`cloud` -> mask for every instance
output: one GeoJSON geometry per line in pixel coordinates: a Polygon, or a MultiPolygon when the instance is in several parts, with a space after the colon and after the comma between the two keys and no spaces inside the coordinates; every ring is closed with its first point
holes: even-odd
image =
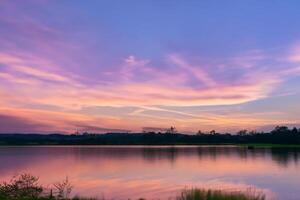
{"type": "Polygon", "coordinates": [[[16,65],[12,67],[16,72],[20,72],[24,74],[26,74],[32,76],[36,78],[44,79],[52,81],[67,82],[71,81],[67,77],[59,75],[54,73],[42,71],[43,70],[36,69],[32,67],[19,65],[16,65]]]}
{"type": "Polygon", "coordinates": [[[0,133],[26,133],[47,132],[47,131],[49,128],[49,126],[45,124],[39,123],[29,120],[25,118],[8,115],[4,114],[0,114],[0,133]]]}
{"type": "Polygon", "coordinates": [[[101,133],[107,133],[112,132],[123,133],[127,133],[131,131],[129,130],[113,128],[105,128],[97,126],[94,126],[86,124],[74,124],[74,125],[79,131],[84,132],[82,131],[101,133]]]}
{"type": "Polygon", "coordinates": [[[191,65],[179,56],[174,54],[173,55],[169,55],[169,60],[173,63],[179,66],[185,70],[189,72],[194,76],[201,81],[207,86],[208,86],[212,87],[216,85],[216,83],[209,75],[209,74],[202,70],[201,67],[197,66],[199,67],[193,66],[191,65]]]}
{"type": "Polygon", "coordinates": [[[35,84],[37,83],[33,80],[31,80],[27,78],[21,78],[13,75],[9,73],[4,72],[0,72],[0,77],[3,81],[4,79],[10,82],[12,82],[18,84],[35,84]]]}
{"type": "MultiPolygon", "coordinates": [[[[3,107],[12,108],[14,113],[32,119],[39,119],[41,123],[53,126],[55,130],[66,130],[72,132],[77,128],[76,124],[80,124],[84,121],[84,125],[95,131],[110,130],[102,127],[122,127],[119,130],[135,129],[145,123],[150,126],[155,126],[159,125],[168,127],[171,120],[182,126],[182,128],[188,129],[187,124],[191,127],[195,127],[195,124],[201,123],[212,124],[219,123],[220,126],[225,123],[234,123],[218,116],[194,114],[170,109],[164,109],[160,106],[201,106],[234,105],[265,98],[274,90],[281,81],[277,76],[265,75],[264,71],[257,70],[246,76],[241,76],[238,80],[239,84],[225,84],[218,81],[211,80],[207,74],[207,79],[214,82],[201,88],[193,86],[198,84],[202,85],[204,79],[198,77],[196,82],[191,86],[188,84],[189,80],[184,78],[178,81],[175,74],[173,82],[173,73],[177,73],[181,76],[186,77],[190,75],[191,71],[181,66],[174,67],[172,73],[165,70],[159,70],[148,65],[132,69],[132,76],[138,76],[148,75],[151,81],[135,79],[131,77],[129,81],[124,81],[112,80],[107,84],[100,84],[92,81],[92,84],[79,81],[85,78],[77,75],[69,74],[58,66],[54,66],[55,71],[50,69],[39,63],[50,63],[46,60],[42,60],[32,57],[30,64],[24,56],[17,56],[13,54],[1,53],[0,61],[4,66],[0,72],[0,82],[3,83],[0,87],[1,102],[3,107]],[[114,113],[111,117],[107,112],[103,115],[99,112],[101,119],[101,126],[98,125],[98,120],[95,115],[89,116],[83,113],[79,114],[80,110],[87,106],[91,107],[104,106],[109,106],[113,107],[124,106],[132,106],[138,108],[135,110],[118,118],[114,113]],[[38,109],[27,105],[48,105],[37,107],[42,112],[20,111],[23,109],[38,109]],[[52,112],[49,108],[56,107],[60,112],[52,112]],[[131,117],[135,122],[127,123],[131,117]],[[36,67],[28,67],[30,65],[36,67]],[[147,122],[142,120],[147,119],[147,122]]],[[[249,123],[252,123],[250,119],[247,119],[249,123]]]]}
{"type": "MultiPolygon", "coordinates": [[[[40,69],[29,67],[23,65],[27,61],[19,57],[10,55],[2,56],[0,62],[7,66],[7,71],[0,75],[10,81],[18,83],[27,81],[36,85],[23,85],[14,88],[20,94],[27,90],[25,95],[29,101],[70,108],[77,108],[74,105],[82,106],[87,105],[97,106],[101,105],[114,106],[136,106],[159,105],[176,105],[180,106],[191,105],[225,105],[236,104],[254,100],[266,97],[272,90],[278,82],[275,78],[257,80],[239,85],[233,85],[217,84],[213,87],[195,88],[183,85],[179,82],[175,82],[174,85],[163,84],[162,76],[153,77],[152,83],[138,81],[124,82],[113,82],[107,85],[101,85],[95,84],[91,86],[77,81],[72,74],[67,76],[52,72],[45,68],[40,69]],[[63,85],[55,82],[60,82],[64,83],[63,85]],[[47,90],[43,90],[46,84],[47,90]],[[54,83],[49,82],[49,80],[54,81],[54,83]]],[[[164,77],[164,81],[169,79],[164,77]]]]}
{"type": "Polygon", "coordinates": [[[105,125],[111,127],[116,127],[121,126],[125,127],[125,122],[121,122],[117,119],[111,118],[108,116],[92,116],[81,114],[69,112],[61,111],[53,111],[37,109],[7,108],[0,108],[0,116],[4,116],[0,124],[1,126],[3,122],[3,133],[5,129],[11,132],[18,132],[22,133],[27,132],[39,132],[43,133],[48,132],[65,132],[72,133],[76,130],[86,131],[105,132],[107,131],[112,132],[118,131],[127,132],[130,129],[104,128],[100,125],[105,125]],[[6,114],[10,112],[10,115],[6,114]],[[7,122],[10,121],[10,123],[7,122]]]}
{"type": "Polygon", "coordinates": [[[124,60],[126,64],[127,63],[128,65],[132,65],[130,66],[135,65],[144,66],[149,63],[149,60],[138,60],[135,56],[131,55],[129,57],[124,60]]]}
{"type": "Polygon", "coordinates": [[[290,52],[288,56],[288,61],[296,63],[299,63],[300,61],[300,43],[296,43],[293,45],[292,46],[290,50],[290,52]]]}
{"type": "Polygon", "coordinates": [[[265,61],[265,60],[269,59],[267,53],[260,50],[253,50],[237,56],[235,56],[230,59],[230,67],[237,68],[241,68],[248,69],[257,67],[257,63],[261,61],[265,61]]]}
{"type": "Polygon", "coordinates": [[[168,130],[169,128],[155,127],[143,127],[142,130],[146,132],[164,132],[168,130]]]}
{"type": "MultiPolygon", "coordinates": [[[[77,83],[70,78],[67,77],[72,75],[68,74],[68,76],[49,71],[46,67],[49,67],[50,63],[44,62],[37,58],[31,56],[29,57],[24,56],[20,56],[4,53],[0,53],[0,64],[6,66],[7,73],[2,73],[2,77],[12,80],[11,77],[16,76],[17,76],[17,74],[23,75],[23,80],[25,80],[24,75],[28,75],[32,78],[44,79],[47,80],[61,82],[65,82],[71,84],[75,84],[77,83]],[[38,66],[36,67],[32,67],[34,66],[38,66]]],[[[26,78],[29,79],[31,78],[26,78]]]]}

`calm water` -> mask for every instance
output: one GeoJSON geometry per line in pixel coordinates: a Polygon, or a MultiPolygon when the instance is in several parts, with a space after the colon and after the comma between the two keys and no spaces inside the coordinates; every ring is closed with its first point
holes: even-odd
{"type": "Polygon", "coordinates": [[[143,146],[135,147],[118,147],[114,146],[104,147],[92,147],[0,147],[0,179],[7,180],[14,175],[26,172],[40,177],[41,182],[46,186],[61,180],[68,176],[74,187],[73,194],[123,199],[145,197],[151,199],[164,199],[177,194],[179,190],[187,187],[220,188],[228,190],[246,190],[250,188],[265,192],[269,198],[289,200],[300,200],[300,150],[294,149],[261,149],[249,150],[245,148],[235,147],[182,146],[178,147],[147,147],[143,146]]]}

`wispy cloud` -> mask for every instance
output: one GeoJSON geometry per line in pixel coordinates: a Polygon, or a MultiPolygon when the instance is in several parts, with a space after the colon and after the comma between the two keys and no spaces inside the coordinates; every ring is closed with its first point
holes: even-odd
{"type": "Polygon", "coordinates": [[[0,133],[25,133],[23,132],[32,133],[41,133],[46,132],[48,131],[50,127],[46,124],[38,123],[36,121],[32,121],[25,118],[20,118],[22,117],[0,114],[0,133]]]}
{"type": "Polygon", "coordinates": [[[137,65],[141,67],[142,67],[149,63],[149,60],[138,60],[135,56],[131,55],[129,56],[124,60],[127,64],[132,66],[132,65],[136,66],[137,65]]]}
{"type": "MultiPolygon", "coordinates": [[[[131,129],[138,130],[145,126],[152,127],[169,127],[171,123],[175,123],[177,127],[187,130],[196,130],[198,126],[203,125],[208,129],[214,126],[223,128],[231,126],[235,128],[243,126],[251,127],[278,123],[287,116],[275,114],[279,119],[268,116],[250,113],[246,116],[237,110],[224,116],[216,111],[202,112],[191,112],[187,107],[200,107],[237,106],[250,102],[282,95],[282,87],[290,93],[297,92],[290,88],[294,85],[283,86],[289,81],[300,76],[300,52],[299,43],[294,43],[289,50],[283,48],[275,52],[262,48],[249,49],[229,56],[216,59],[202,59],[201,54],[193,51],[193,47],[186,46],[185,53],[172,48],[166,51],[162,48],[155,49],[153,55],[139,49],[129,48],[121,35],[111,35],[108,29],[101,23],[90,27],[88,23],[75,24],[71,29],[69,25],[78,20],[78,15],[72,15],[62,20],[44,11],[48,2],[39,11],[31,12],[23,7],[25,4],[16,4],[9,1],[0,4],[5,7],[0,14],[0,114],[5,115],[9,113],[21,124],[20,119],[29,119],[22,124],[31,124],[35,130],[39,124],[45,129],[45,125],[63,130],[72,131],[78,125],[97,130],[126,130],[131,129]],[[100,107],[103,106],[116,108],[114,114],[108,112],[104,113],[98,111],[97,115],[91,115],[83,112],[85,107],[100,107]],[[131,107],[130,112],[117,116],[118,109],[131,107]],[[180,111],[171,107],[181,107],[180,111]]],[[[288,119],[289,123],[297,122],[297,118],[293,116],[294,120],[288,119]]],[[[36,1],[28,6],[33,5],[39,7],[36,1]]]]}
{"type": "MultiPolygon", "coordinates": [[[[139,108],[133,112],[128,114],[128,118],[132,117],[145,117],[153,120],[154,125],[160,120],[161,125],[174,121],[178,123],[187,124],[191,127],[198,123],[205,123],[206,125],[218,123],[219,126],[225,126],[234,122],[237,118],[232,115],[229,118],[220,116],[195,114],[168,109],[164,109],[157,106],[205,106],[228,105],[239,104],[268,97],[284,79],[283,72],[265,75],[265,71],[258,70],[242,76],[239,84],[226,84],[211,80],[207,76],[208,86],[200,88],[188,87],[185,82],[176,82],[172,85],[166,84],[161,80],[171,79],[167,76],[167,72],[163,71],[156,76],[156,73],[151,74],[152,82],[143,81],[137,80],[132,77],[131,81],[125,82],[120,82],[112,80],[110,84],[105,85],[97,84],[88,84],[78,81],[85,78],[78,75],[67,75],[68,73],[61,70],[51,71],[47,68],[41,67],[37,68],[31,67],[27,67],[28,62],[24,58],[12,55],[2,54],[0,62],[5,66],[0,73],[1,80],[10,82],[11,88],[14,88],[14,95],[10,92],[9,88],[4,85],[0,87],[2,91],[2,95],[6,94],[6,98],[3,103],[8,107],[21,108],[26,108],[28,104],[41,104],[59,107],[67,113],[72,112],[73,115],[85,106],[134,106],[139,108]],[[166,116],[159,116],[159,113],[169,113],[172,115],[166,116]],[[155,114],[148,113],[148,111],[155,111],[155,114]],[[173,121],[171,116],[176,117],[173,121]],[[247,76],[247,81],[243,80],[247,76]],[[179,115],[183,117],[178,118],[179,115]]],[[[237,126],[244,125],[260,124],[265,122],[259,121],[249,118],[242,117],[237,126]]],[[[192,72],[179,66],[178,73],[188,73],[192,72]]],[[[126,124],[127,118],[123,118],[119,122],[120,128],[126,124]]],[[[141,73],[133,69],[133,76],[137,76],[141,73]]],[[[86,117],[90,124],[94,123],[92,117],[86,117]]],[[[141,67],[152,69],[145,62],[141,67]]],[[[73,125],[68,125],[68,130],[77,127],[73,125]]],[[[202,83],[205,79],[201,76],[198,80],[202,83]]],[[[69,117],[65,117],[63,121],[67,122],[69,117]]],[[[46,125],[55,123],[46,121],[46,125]]],[[[56,65],[54,69],[60,69],[56,65]]],[[[117,124],[111,124],[113,127],[117,124]]],[[[45,112],[49,112],[46,108],[45,112]]]]}
{"type": "Polygon", "coordinates": [[[288,60],[291,62],[300,63],[300,43],[298,42],[299,43],[295,43],[291,48],[288,56],[288,60]]]}
{"type": "Polygon", "coordinates": [[[201,81],[207,86],[208,86],[212,87],[216,85],[216,82],[210,77],[208,73],[201,69],[201,67],[199,66],[196,67],[191,65],[179,56],[174,54],[169,56],[170,61],[176,65],[177,65],[182,68],[186,71],[191,73],[191,76],[194,76],[201,81]]]}
{"type": "Polygon", "coordinates": [[[77,129],[77,130],[82,132],[84,131],[100,133],[106,133],[111,132],[126,133],[131,131],[129,130],[124,129],[110,128],[106,128],[93,125],[78,123],[79,124],[74,124],[74,125],[77,129]]]}

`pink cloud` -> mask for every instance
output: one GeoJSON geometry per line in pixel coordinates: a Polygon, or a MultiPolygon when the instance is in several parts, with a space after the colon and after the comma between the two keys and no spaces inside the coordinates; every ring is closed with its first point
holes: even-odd
{"type": "MultiPolygon", "coordinates": [[[[174,62],[175,66],[172,73],[152,67],[148,62],[135,68],[130,72],[132,76],[127,80],[117,81],[112,80],[107,84],[96,83],[86,84],[80,80],[87,78],[67,73],[61,67],[54,65],[50,68],[40,64],[51,63],[46,60],[34,59],[29,62],[26,58],[7,53],[0,55],[0,63],[4,65],[4,71],[0,73],[1,81],[0,91],[2,107],[12,110],[15,115],[27,117],[35,122],[53,126],[55,130],[66,130],[72,132],[77,128],[74,124],[84,121],[87,126],[96,127],[118,127],[122,129],[136,129],[143,126],[154,126],[168,127],[171,120],[176,122],[176,126],[185,129],[195,129],[197,124],[205,123],[208,127],[213,124],[220,127],[226,127],[237,119],[231,115],[230,120],[220,116],[208,115],[204,117],[199,115],[159,108],[152,105],[169,106],[197,106],[234,105],[265,98],[280,84],[281,80],[275,75],[266,76],[264,71],[257,70],[248,75],[247,81],[242,80],[247,76],[241,77],[240,84],[233,85],[220,83],[210,78],[208,74],[194,66],[189,64],[182,58],[176,58],[174,62]],[[100,116],[101,124],[97,123],[98,117],[77,113],[85,106],[135,106],[141,109],[123,118],[115,118],[108,115],[100,116]],[[191,73],[196,75],[198,81],[207,83],[202,89],[192,87],[187,84],[191,73]],[[60,108],[61,111],[52,113],[48,108],[39,108],[39,112],[30,109],[27,104],[36,105],[46,105],[60,108]],[[161,113],[166,112],[184,117],[173,119],[169,116],[154,115],[144,112],[148,110],[154,110],[161,113]],[[141,81],[134,77],[143,74],[148,75],[150,81],[141,81]],[[135,122],[128,123],[129,118],[134,118],[135,122]],[[148,119],[146,125],[144,119],[148,119]],[[46,117],[39,117],[40,114],[46,117]],[[22,109],[27,109],[25,113],[22,109]]],[[[266,122],[244,117],[245,120],[238,120],[237,126],[243,125],[264,124],[266,122]]]]}
{"type": "Polygon", "coordinates": [[[209,74],[202,70],[201,67],[198,66],[198,67],[193,66],[188,63],[183,59],[180,56],[176,55],[170,55],[169,58],[172,63],[176,65],[177,65],[185,70],[186,70],[192,73],[193,75],[194,76],[201,81],[207,86],[209,86],[211,87],[216,85],[216,83],[209,75],[209,74]]]}
{"type": "Polygon", "coordinates": [[[300,62],[300,43],[297,43],[293,45],[288,56],[288,61],[298,63],[300,62]]]}
{"type": "Polygon", "coordinates": [[[142,67],[149,63],[149,60],[138,60],[135,56],[131,55],[129,57],[124,60],[126,64],[127,63],[129,65],[138,65],[142,67]]]}

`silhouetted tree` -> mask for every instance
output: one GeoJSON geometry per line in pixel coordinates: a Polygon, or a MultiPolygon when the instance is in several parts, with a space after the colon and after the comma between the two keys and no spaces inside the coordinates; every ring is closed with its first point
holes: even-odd
{"type": "Polygon", "coordinates": [[[86,131],[81,134],[86,136],[89,135],[90,135],[87,131],[86,131]]]}
{"type": "Polygon", "coordinates": [[[253,136],[257,134],[260,134],[256,131],[252,130],[247,133],[252,136],[253,136]]]}
{"type": "Polygon", "coordinates": [[[238,131],[237,135],[242,136],[243,136],[247,135],[248,131],[245,129],[238,131]]]}
{"type": "Polygon", "coordinates": [[[296,135],[297,133],[298,135],[298,129],[296,127],[292,127],[294,128],[291,130],[292,133],[296,135]]]}
{"type": "Polygon", "coordinates": [[[170,129],[169,129],[165,132],[168,134],[173,134],[177,133],[177,131],[175,127],[171,126],[170,129]]]}
{"type": "Polygon", "coordinates": [[[285,133],[289,132],[289,131],[288,127],[284,126],[276,126],[274,130],[271,131],[272,134],[276,134],[285,133]]]}
{"type": "Polygon", "coordinates": [[[198,135],[203,135],[204,134],[201,130],[197,130],[199,131],[195,134],[198,135]]]}

